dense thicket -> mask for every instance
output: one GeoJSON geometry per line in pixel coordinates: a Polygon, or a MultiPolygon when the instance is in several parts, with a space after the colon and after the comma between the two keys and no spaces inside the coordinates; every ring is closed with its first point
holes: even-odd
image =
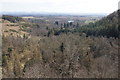
{"type": "Polygon", "coordinates": [[[12,36],[6,37],[3,36],[3,77],[8,78],[22,77],[29,78],[114,78],[118,77],[118,40],[111,38],[110,39],[102,37],[85,37],[84,34],[80,36],[79,34],[62,34],[58,36],[46,37],[45,38],[31,37],[30,39],[17,37],[17,38],[12,36]]]}

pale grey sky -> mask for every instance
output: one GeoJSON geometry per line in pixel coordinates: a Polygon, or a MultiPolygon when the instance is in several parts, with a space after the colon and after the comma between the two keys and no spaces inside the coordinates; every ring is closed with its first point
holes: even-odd
{"type": "Polygon", "coordinates": [[[107,14],[114,12],[112,11],[116,11],[118,8],[118,4],[119,0],[0,0],[1,7],[0,7],[1,9],[0,10],[4,12],[51,12],[55,13],[53,12],[60,13],[109,13],[107,14]]]}

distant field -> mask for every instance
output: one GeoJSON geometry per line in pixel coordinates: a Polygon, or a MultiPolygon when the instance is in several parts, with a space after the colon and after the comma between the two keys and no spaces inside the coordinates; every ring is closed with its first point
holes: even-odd
{"type": "Polygon", "coordinates": [[[34,18],[36,17],[31,17],[33,16],[29,17],[25,16],[27,17],[21,17],[26,19],[30,18],[34,18]]]}

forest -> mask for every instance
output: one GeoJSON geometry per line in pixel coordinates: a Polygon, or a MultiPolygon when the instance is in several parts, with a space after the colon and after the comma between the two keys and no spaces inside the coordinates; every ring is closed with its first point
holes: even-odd
{"type": "Polygon", "coordinates": [[[2,25],[3,23],[2,30],[2,45],[3,43],[2,50],[2,70],[3,78],[118,78],[118,52],[120,48],[120,43],[119,39],[120,35],[120,10],[117,10],[109,15],[101,18],[101,17],[82,16],[78,17],[72,16],[52,16],[30,17],[24,17],[5,15],[2,16],[2,25]]]}

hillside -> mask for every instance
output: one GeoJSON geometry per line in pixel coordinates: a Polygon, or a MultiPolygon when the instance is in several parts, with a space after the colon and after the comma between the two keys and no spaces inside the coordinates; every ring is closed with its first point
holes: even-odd
{"type": "Polygon", "coordinates": [[[120,17],[120,10],[118,10],[112,13],[106,17],[105,17],[98,21],[94,23],[91,23],[88,25],[83,26],[78,29],[79,32],[84,32],[88,35],[101,36],[112,37],[116,37],[114,38],[119,37],[120,33],[120,26],[118,26],[118,23],[120,23],[120,22],[117,21],[120,21],[119,19],[120,19],[119,15],[120,17]]]}
{"type": "Polygon", "coordinates": [[[21,37],[25,37],[25,35],[30,36],[29,32],[28,34],[29,28],[30,28],[32,24],[27,21],[22,20],[22,18],[18,17],[17,18],[18,20],[14,20],[17,22],[11,21],[15,18],[17,17],[12,16],[13,19],[12,20],[10,16],[10,19],[9,16],[5,16],[5,14],[2,19],[2,30],[3,36],[10,36],[11,35],[15,37],[20,36],[21,37]],[[19,19],[20,19],[21,20],[19,20],[19,19]]]}
{"type": "MultiPolygon", "coordinates": [[[[2,19],[3,26],[2,33],[3,33],[2,40],[2,44],[4,44],[2,47],[2,70],[3,78],[118,78],[118,49],[120,49],[118,35],[118,28],[117,24],[118,22],[117,17],[117,13],[119,13],[119,9],[118,11],[111,14],[106,17],[105,17],[98,21],[93,22],[95,23],[90,23],[86,25],[80,26],[76,23],[72,23],[71,27],[69,22],[69,27],[64,25],[58,24],[60,22],[52,23],[55,21],[54,18],[50,21],[46,19],[49,19],[49,17],[46,17],[46,18],[45,20],[37,19],[28,20],[24,19],[19,21],[19,20],[14,22],[7,19],[2,19]]],[[[22,18],[18,17],[16,17],[20,19],[22,18]]],[[[71,18],[73,17],[69,17],[67,19],[71,18]]],[[[82,23],[80,22],[78,21],[78,23],[82,23]]]]}
{"type": "Polygon", "coordinates": [[[20,17],[14,16],[4,15],[3,14],[2,19],[7,20],[14,23],[17,22],[22,21],[24,20],[20,17]]]}

